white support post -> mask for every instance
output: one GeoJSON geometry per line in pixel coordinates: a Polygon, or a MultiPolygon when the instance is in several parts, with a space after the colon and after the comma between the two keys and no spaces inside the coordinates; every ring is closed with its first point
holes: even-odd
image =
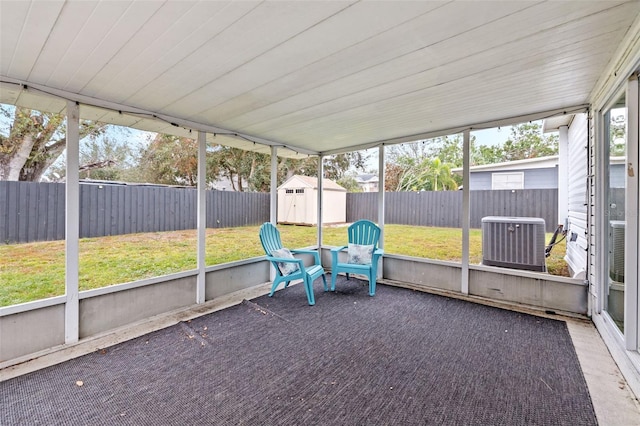
{"type": "MultiPolygon", "coordinates": [[[[385,234],[384,230],[385,220],[385,149],[383,144],[379,148],[379,158],[378,171],[379,175],[378,194],[378,226],[380,227],[381,231],[378,247],[382,249],[384,248],[384,238],[385,234]]],[[[379,278],[383,278],[383,257],[381,257],[379,261],[377,276],[379,278]]]]}
{"type": "Polygon", "coordinates": [[[66,295],[65,308],[65,344],[76,343],[79,339],[79,205],[79,104],[68,100],[67,105],[66,156],[67,160],[66,169],[66,184],[65,188],[66,198],[65,229],[65,279],[66,295]]]}
{"type": "Polygon", "coordinates": [[[470,130],[465,130],[463,134],[463,180],[462,203],[462,251],[461,274],[461,290],[462,294],[469,294],[469,242],[470,220],[470,190],[469,186],[470,178],[470,130]]]}
{"type": "Polygon", "coordinates": [[[558,169],[558,220],[557,224],[565,225],[565,222],[568,217],[569,206],[568,201],[569,170],[568,131],[568,126],[560,126],[559,131],[558,169]]]}
{"type": "Polygon", "coordinates": [[[206,220],[206,133],[199,130],[198,135],[197,196],[197,267],[198,271],[196,297],[196,303],[200,304],[206,302],[206,220]]]}
{"type": "MultiPolygon", "coordinates": [[[[276,146],[271,146],[271,168],[270,175],[271,173],[270,194],[270,221],[274,226],[277,225],[277,201],[278,197],[277,188],[277,173],[278,169],[277,148],[276,146]]],[[[275,278],[276,274],[274,269],[270,267],[269,269],[270,273],[270,280],[272,283],[275,278]]]]}
{"type": "Polygon", "coordinates": [[[638,351],[639,347],[640,320],[639,315],[640,301],[638,261],[640,261],[638,215],[639,204],[638,200],[639,194],[638,176],[640,172],[639,165],[639,121],[640,109],[638,75],[634,74],[628,81],[626,97],[627,109],[626,178],[625,201],[625,290],[624,323],[625,345],[627,350],[638,351]]]}
{"type": "Polygon", "coordinates": [[[278,196],[277,189],[277,170],[278,166],[277,153],[277,146],[271,146],[271,177],[270,200],[270,221],[273,225],[277,225],[277,200],[278,196]]]}
{"type": "Polygon", "coordinates": [[[322,236],[323,213],[323,192],[324,162],[324,158],[321,154],[318,158],[318,182],[317,189],[318,187],[317,202],[317,237],[318,251],[321,255],[322,242],[323,234],[322,236]]]}

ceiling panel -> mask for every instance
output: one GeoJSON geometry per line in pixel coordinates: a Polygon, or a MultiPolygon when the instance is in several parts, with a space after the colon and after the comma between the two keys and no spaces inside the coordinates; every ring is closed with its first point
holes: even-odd
{"type": "MultiPolygon", "coordinates": [[[[249,91],[303,68],[309,67],[316,62],[388,30],[401,26],[417,16],[439,7],[442,3],[434,2],[412,2],[408,7],[398,8],[393,2],[360,2],[353,5],[298,34],[292,38],[228,73],[213,79],[201,89],[188,95],[169,107],[173,109],[186,108],[198,108],[194,112],[198,117],[203,111],[201,105],[206,105],[209,110],[212,102],[218,105],[246,93],[252,98],[252,104],[256,101],[255,95],[249,91]],[[372,16],[368,21],[360,18],[367,15],[372,16]]],[[[311,83],[303,77],[298,79],[303,84],[311,83]]],[[[292,89],[290,82],[280,89],[292,89]]],[[[280,96],[287,96],[287,90],[281,90],[280,96]]],[[[220,120],[216,113],[211,114],[220,120]]]]}
{"type": "Polygon", "coordinates": [[[17,84],[0,84],[0,101],[38,108],[64,109],[66,100],[45,95],[51,93],[95,106],[81,109],[82,116],[153,131],[165,131],[185,137],[198,128],[217,133],[213,139],[244,148],[269,152],[269,145],[288,146],[279,152],[295,156],[330,150],[343,150],[382,140],[401,138],[540,112],[558,110],[588,103],[597,82],[611,65],[612,56],[631,27],[637,32],[640,1],[487,1],[397,2],[341,1],[167,1],[4,1],[0,1],[0,78],[17,84]]]}
{"type": "MultiPolygon", "coordinates": [[[[185,59],[257,6],[256,2],[237,2],[232,5],[224,2],[195,2],[179,2],[192,7],[175,11],[175,5],[171,3],[160,11],[159,15],[142,28],[139,33],[148,45],[141,44],[140,37],[133,38],[114,60],[118,62],[119,70],[111,67],[106,70],[106,74],[111,76],[109,83],[97,88],[93,95],[100,98],[114,96],[113,101],[123,102],[148,86],[159,87],[158,81],[164,74],[176,67],[182,71],[184,58],[185,59]],[[149,41],[153,36],[155,40],[149,41]]],[[[200,73],[204,72],[201,63],[197,68],[200,73]]],[[[178,75],[182,81],[186,76],[178,75]]]]}
{"type": "Polygon", "coordinates": [[[8,64],[7,75],[19,75],[28,77],[41,52],[42,47],[46,41],[55,23],[64,2],[52,1],[43,3],[29,2],[23,3],[28,6],[27,14],[23,15],[24,9],[13,2],[1,3],[2,15],[9,21],[15,21],[23,23],[19,30],[15,24],[7,25],[6,30],[3,21],[2,34],[0,39],[4,39],[4,31],[11,32],[11,37],[19,36],[13,39],[15,44],[13,49],[9,48],[6,57],[3,49],[1,62],[8,64]],[[15,18],[11,14],[15,12],[19,16],[15,18]]]}
{"type": "Polygon", "coordinates": [[[134,104],[154,104],[163,107],[194,91],[199,90],[211,79],[233,71],[239,66],[247,62],[296,36],[300,32],[347,7],[350,3],[342,2],[264,2],[252,10],[187,56],[180,62],[157,78],[154,82],[126,100],[134,104]],[[265,32],[265,23],[268,23],[269,30],[265,32]]]}
{"type": "MultiPolygon", "coordinates": [[[[297,122],[299,117],[317,117],[330,111],[336,113],[355,107],[438,85],[448,84],[483,71],[496,72],[510,65],[514,67],[535,65],[544,67],[556,44],[568,46],[564,53],[570,53],[576,49],[574,42],[579,41],[565,38],[571,35],[575,38],[578,33],[574,31],[567,35],[558,35],[556,30],[543,32],[531,30],[532,36],[511,42],[495,41],[496,37],[490,33],[478,34],[476,30],[470,35],[479,41],[471,46],[466,36],[461,42],[449,37],[438,49],[441,53],[428,54],[422,50],[365,70],[347,77],[296,95],[233,120],[223,121],[221,125],[233,128],[245,128],[249,131],[262,131],[297,122]],[[534,51],[539,58],[540,64],[533,64],[528,60],[534,51]],[[475,46],[482,46],[483,51],[477,52],[475,46]],[[533,45],[546,48],[532,50],[533,45]],[[519,63],[518,59],[527,59],[527,63],[519,63]],[[496,48],[491,46],[500,43],[496,48]]],[[[594,25],[593,19],[588,19],[586,23],[578,22],[571,24],[582,31],[588,31],[591,37],[603,29],[594,25]]],[[[608,23],[606,31],[620,28],[619,19],[612,19],[613,23],[608,23]]],[[[550,73],[547,68],[541,77],[547,77],[550,73]]],[[[563,54],[554,50],[556,56],[563,54]]],[[[587,52],[592,50],[591,43],[587,52]]]]}

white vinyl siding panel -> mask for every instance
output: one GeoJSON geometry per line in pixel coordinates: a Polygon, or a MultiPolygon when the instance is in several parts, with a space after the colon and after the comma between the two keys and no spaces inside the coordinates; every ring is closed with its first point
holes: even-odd
{"type": "Polygon", "coordinates": [[[588,136],[588,123],[586,114],[578,114],[574,118],[568,133],[568,187],[568,228],[565,259],[575,274],[581,271],[587,272],[587,209],[588,183],[587,179],[589,165],[587,156],[588,136]]]}

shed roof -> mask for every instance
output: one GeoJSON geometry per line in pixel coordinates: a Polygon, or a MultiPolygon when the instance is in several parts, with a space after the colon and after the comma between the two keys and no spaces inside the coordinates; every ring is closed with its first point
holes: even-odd
{"type": "MultiPolygon", "coordinates": [[[[314,177],[299,175],[294,175],[289,178],[281,185],[277,189],[292,188],[305,188],[318,189],[318,179],[314,177]]],[[[335,182],[335,181],[325,178],[322,181],[323,186],[323,190],[335,191],[339,191],[346,192],[346,189],[335,182]]]]}
{"type": "Polygon", "coordinates": [[[609,82],[625,77],[629,63],[637,67],[640,62],[640,1],[494,1],[480,2],[458,1],[389,2],[365,1],[238,1],[24,1],[0,1],[0,101],[47,111],[64,111],[67,100],[81,102],[81,117],[153,131],[194,137],[193,130],[207,131],[209,141],[269,153],[269,145],[280,146],[279,155],[298,157],[309,154],[343,152],[377,145],[422,139],[472,128],[490,127],[584,110],[609,82]]]}

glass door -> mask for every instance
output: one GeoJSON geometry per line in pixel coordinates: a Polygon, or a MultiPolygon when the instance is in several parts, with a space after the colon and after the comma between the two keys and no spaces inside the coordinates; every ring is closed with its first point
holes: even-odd
{"type": "Polygon", "coordinates": [[[627,134],[626,130],[627,120],[627,112],[625,99],[623,94],[605,114],[605,133],[608,156],[608,173],[607,198],[608,202],[607,217],[607,229],[608,237],[606,241],[608,257],[607,262],[607,287],[606,310],[620,331],[624,335],[625,285],[624,267],[625,263],[625,229],[626,225],[625,216],[626,159],[627,134]]]}
{"type": "Polygon", "coordinates": [[[640,290],[638,282],[640,258],[638,213],[639,207],[639,130],[639,90],[637,74],[628,79],[627,90],[604,114],[605,158],[607,183],[605,187],[607,203],[605,230],[607,238],[603,240],[606,251],[606,262],[603,269],[607,272],[602,274],[606,290],[604,301],[605,309],[624,341],[625,349],[635,351],[640,349],[640,290]]]}

